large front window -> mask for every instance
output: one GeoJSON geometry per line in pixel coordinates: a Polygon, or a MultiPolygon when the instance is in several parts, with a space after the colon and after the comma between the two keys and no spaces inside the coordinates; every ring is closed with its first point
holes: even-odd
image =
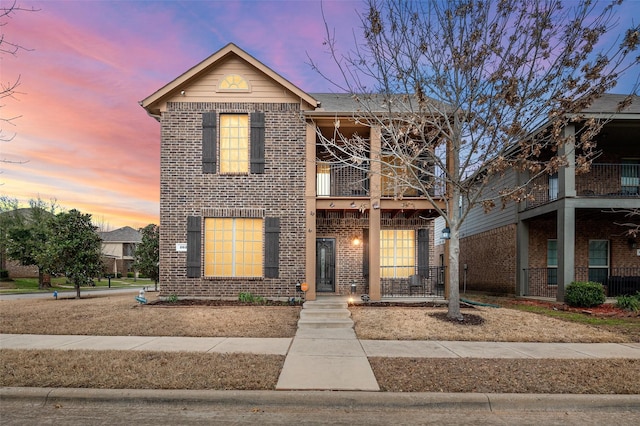
{"type": "Polygon", "coordinates": [[[380,256],[381,274],[381,278],[406,278],[415,273],[415,230],[381,230],[380,235],[380,248],[381,252],[380,256]]]}
{"type": "Polygon", "coordinates": [[[206,218],[205,223],[205,275],[211,277],[263,277],[263,220],[251,218],[206,218]]]}
{"type": "Polygon", "coordinates": [[[220,173],[248,173],[248,161],[249,127],[247,114],[220,114],[220,173]]]}

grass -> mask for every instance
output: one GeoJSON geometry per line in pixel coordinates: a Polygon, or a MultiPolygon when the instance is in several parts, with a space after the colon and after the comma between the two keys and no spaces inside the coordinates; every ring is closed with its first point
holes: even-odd
{"type": "MultiPolygon", "coordinates": [[[[51,287],[44,289],[38,289],[38,278],[15,278],[9,281],[0,281],[0,294],[23,293],[51,293],[54,291],[67,291],[75,288],[73,284],[67,281],[66,277],[55,277],[51,279],[51,287]]],[[[153,286],[154,282],[148,279],[140,278],[136,279],[123,277],[117,279],[111,278],[110,288],[123,288],[135,286],[153,286]]],[[[81,286],[82,291],[109,288],[109,281],[106,277],[100,280],[94,280],[95,286],[81,286]]]]}

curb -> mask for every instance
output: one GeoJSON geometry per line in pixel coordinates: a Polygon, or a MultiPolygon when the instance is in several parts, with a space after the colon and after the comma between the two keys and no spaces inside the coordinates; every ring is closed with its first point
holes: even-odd
{"type": "Polygon", "coordinates": [[[444,410],[454,409],[492,412],[501,411],[590,411],[621,411],[640,412],[640,395],[586,395],[564,394],[513,394],[461,393],[402,393],[335,391],[249,391],[106,389],[3,387],[0,390],[0,400],[21,400],[44,406],[66,403],[87,404],[106,402],[137,406],[142,405],[172,404],[191,405],[212,404],[225,405],[244,404],[278,406],[293,406],[349,408],[383,407],[394,408],[424,408],[444,410]]]}

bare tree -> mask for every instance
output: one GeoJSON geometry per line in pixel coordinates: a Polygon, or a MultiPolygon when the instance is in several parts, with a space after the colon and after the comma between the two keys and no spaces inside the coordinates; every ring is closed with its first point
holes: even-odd
{"type": "MultiPolygon", "coordinates": [[[[36,8],[24,8],[17,4],[17,0],[11,2],[4,2],[0,4],[0,40],[0,55],[7,55],[16,56],[19,52],[29,50],[14,41],[7,40],[4,30],[10,20],[17,11],[24,11],[35,12],[36,8]]],[[[14,80],[6,81],[0,81],[0,108],[5,107],[5,99],[14,98],[21,83],[19,74],[14,80]]],[[[15,136],[15,132],[6,132],[6,126],[15,126],[15,121],[20,117],[13,115],[7,115],[3,112],[0,116],[0,142],[10,142],[15,136]]],[[[0,162],[11,163],[21,163],[24,161],[13,161],[2,158],[0,162]]]]}
{"type": "MultiPolygon", "coordinates": [[[[565,146],[575,152],[577,169],[587,169],[597,151],[592,139],[604,123],[593,120],[585,120],[578,135],[565,135],[563,128],[580,118],[580,112],[600,96],[614,88],[620,76],[631,69],[637,71],[640,58],[632,56],[639,46],[640,27],[615,29],[617,0],[608,5],[585,0],[564,5],[561,0],[471,0],[429,1],[367,0],[365,13],[360,14],[364,40],[350,52],[342,53],[326,22],[328,53],[342,73],[341,81],[329,79],[339,91],[350,93],[359,106],[353,118],[357,123],[379,129],[382,136],[382,152],[369,152],[369,141],[355,135],[343,136],[337,130],[332,137],[318,136],[326,151],[333,152],[333,159],[357,167],[368,162],[377,162],[384,181],[393,181],[396,198],[402,198],[407,189],[417,190],[431,200],[451,231],[448,262],[449,318],[462,319],[459,302],[459,231],[471,209],[481,206],[488,210],[507,200],[523,201],[533,195],[526,192],[527,182],[498,188],[492,186],[497,177],[511,169],[527,173],[531,179],[565,166],[565,146]],[[614,28],[619,36],[614,44],[604,42],[614,28]],[[443,196],[447,208],[437,207],[443,196]],[[554,152],[552,156],[540,156],[545,152],[554,152]]],[[[322,74],[319,63],[311,60],[312,66],[322,74]]]]}

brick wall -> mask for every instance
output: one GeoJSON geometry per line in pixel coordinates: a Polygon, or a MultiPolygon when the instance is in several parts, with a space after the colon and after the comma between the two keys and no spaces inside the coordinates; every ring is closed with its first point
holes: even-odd
{"type": "Polygon", "coordinates": [[[300,119],[299,104],[245,103],[169,103],[167,111],[162,114],[160,233],[160,283],[162,296],[174,295],[196,297],[237,297],[239,292],[247,292],[270,297],[290,296],[294,294],[296,281],[304,277],[305,209],[304,194],[305,172],[305,123],[300,119]],[[186,277],[186,253],[175,251],[176,243],[185,243],[187,239],[187,216],[201,216],[204,210],[218,208],[263,209],[265,217],[280,217],[280,261],[279,278],[237,278],[215,279],[186,277]],[[265,174],[236,175],[202,174],[202,128],[201,113],[214,110],[218,113],[248,113],[256,111],[265,111],[265,174]]]}
{"type": "Polygon", "coordinates": [[[491,230],[462,239],[460,243],[460,285],[462,290],[464,279],[464,264],[467,264],[467,290],[484,291],[502,293],[515,293],[516,272],[516,226],[512,224],[491,230]]]}

